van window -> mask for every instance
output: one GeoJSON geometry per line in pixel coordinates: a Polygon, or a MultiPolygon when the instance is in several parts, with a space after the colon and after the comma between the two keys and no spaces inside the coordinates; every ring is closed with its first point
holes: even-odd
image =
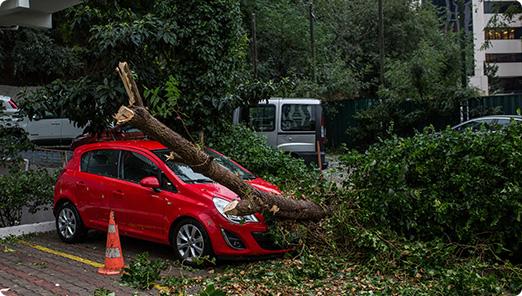
{"type": "Polygon", "coordinates": [[[243,108],[240,118],[240,122],[244,123],[253,129],[258,132],[267,132],[275,130],[275,105],[257,105],[259,106],[254,106],[243,108]]]}
{"type": "Polygon", "coordinates": [[[281,127],[282,131],[316,131],[316,124],[315,105],[297,104],[285,104],[282,106],[281,127]]]}
{"type": "Polygon", "coordinates": [[[117,178],[118,154],[118,150],[93,150],[95,151],[90,151],[83,154],[81,160],[81,171],[98,175],[109,177],[117,178]]]}

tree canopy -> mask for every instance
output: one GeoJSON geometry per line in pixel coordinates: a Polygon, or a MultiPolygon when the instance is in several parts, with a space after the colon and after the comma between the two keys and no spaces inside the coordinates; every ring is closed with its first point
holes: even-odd
{"type": "Polygon", "coordinates": [[[120,60],[129,61],[141,86],[150,89],[150,96],[156,95],[149,107],[153,109],[166,107],[164,100],[169,102],[168,107],[179,112],[178,117],[187,114],[187,118],[201,126],[209,124],[233,96],[233,90],[242,68],[247,40],[241,27],[239,3],[231,0],[207,1],[100,1],[87,1],[56,16],[55,27],[50,33],[24,29],[14,32],[3,32],[8,38],[17,40],[11,51],[3,45],[6,58],[14,62],[13,80],[37,69],[46,71],[47,80],[38,76],[23,78],[26,83],[51,82],[44,89],[25,97],[24,108],[29,114],[38,113],[44,110],[61,110],[67,116],[81,125],[89,123],[96,129],[105,126],[123,101],[124,91],[114,70],[120,60]],[[41,38],[43,50],[35,46],[20,52],[16,48],[41,38]],[[32,52],[39,54],[32,59],[15,59],[20,54],[30,57],[32,52]],[[21,35],[38,36],[26,41],[21,35]],[[45,68],[39,68],[41,58],[45,68]],[[70,53],[73,58],[66,59],[70,53]]]}
{"type": "Polygon", "coordinates": [[[182,123],[194,131],[218,124],[236,107],[269,95],[315,97],[328,101],[361,97],[410,99],[422,97],[436,99],[447,93],[461,94],[460,80],[459,39],[455,33],[442,31],[436,10],[431,4],[408,0],[388,0],[384,5],[385,51],[385,85],[379,83],[379,61],[376,2],[360,0],[314,0],[315,63],[311,56],[309,0],[220,0],[212,1],[192,0],[126,1],[90,0],[56,15],[53,30],[43,31],[23,28],[17,31],[0,31],[0,82],[19,85],[46,85],[38,92],[26,96],[22,105],[28,114],[42,113],[46,110],[57,110],[82,125],[89,123],[96,129],[106,126],[125,96],[114,70],[119,61],[126,60],[135,72],[137,82],[152,113],[172,127],[182,123]],[[251,66],[252,52],[249,48],[252,12],[257,16],[258,79],[253,78],[251,66]]]}

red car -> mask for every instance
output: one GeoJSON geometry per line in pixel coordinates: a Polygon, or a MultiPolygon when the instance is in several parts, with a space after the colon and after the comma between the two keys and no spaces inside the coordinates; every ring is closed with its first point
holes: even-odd
{"type": "MultiPolygon", "coordinates": [[[[74,154],[59,177],[55,187],[54,210],[58,235],[65,242],[71,243],[79,241],[88,229],[107,230],[109,213],[113,209],[121,234],[173,246],[177,258],[191,262],[197,257],[208,256],[228,257],[277,254],[286,252],[271,241],[267,234],[267,228],[262,215],[258,214],[239,217],[225,214],[223,210],[228,203],[238,197],[235,193],[201,174],[194,172],[190,167],[167,159],[169,150],[157,141],[143,140],[108,141],[82,145],[75,149],[74,154]]],[[[226,168],[239,175],[253,186],[268,192],[279,193],[279,188],[254,175],[233,161],[213,150],[207,149],[207,153],[226,168]]]]}

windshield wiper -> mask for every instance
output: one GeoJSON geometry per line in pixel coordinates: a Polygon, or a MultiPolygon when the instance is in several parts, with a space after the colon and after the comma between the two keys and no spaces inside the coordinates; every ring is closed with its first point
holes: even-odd
{"type": "Polygon", "coordinates": [[[185,182],[189,183],[213,183],[214,181],[210,179],[192,179],[185,182]]]}

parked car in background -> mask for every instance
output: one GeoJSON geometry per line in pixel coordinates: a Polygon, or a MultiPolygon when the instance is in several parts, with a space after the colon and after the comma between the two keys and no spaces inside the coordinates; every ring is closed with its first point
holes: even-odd
{"type": "Polygon", "coordinates": [[[325,135],[324,118],[320,100],[305,98],[272,98],[267,101],[263,101],[256,105],[237,109],[233,112],[233,123],[243,123],[255,130],[259,134],[265,136],[271,146],[289,152],[294,155],[302,158],[308,163],[318,163],[317,150],[318,145],[322,168],[328,167],[325,158],[325,135]]]}
{"type": "Polygon", "coordinates": [[[35,116],[30,120],[28,117],[24,117],[22,121],[18,125],[27,132],[29,139],[33,142],[41,144],[68,144],[75,138],[83,133],[83,128],[78,126],[69,119],[50,112],[45,112],[45,115],[41,117],[35,116]]]}
{"type": "MultiPolygon", "coordinates": [[[[280,248],[269,238],[264,218],[261,214],[257,214],[240,217],[225,214],[224,209],[230,202],[239,198],[236,194],[207,177],[192,170],[189,166],[175,162],[167,157],[169,150],[157,141],[145,140],[133,140],[129,141],[108,141],[82,145],[76,148],[72,157],[58,178],[55,188],[54,205],[57,233],[62,240],[69,243],[78,242],[87,229],[107,230],[110,209],[114,211],[120,234],[170,245],[174,248],[175,255],[181,260],[192,262],[196,259],[207,255],[223,257],[279,254],[289,251],[280,248]]],[[[207,154],[211,155],[217,162],[260,190],[275,193],[281,193],[277,187],[255,176],[243,167],[214,150],[206,149],[207,154]]]]}
{"type": "Polygon", "coordinates": [[[0,96],[0,126],[5,127],[16,127],[22,119],[22,117],[19,112],[19,108],[11,97],[5,96],[0,96]]]}
{"type": "Polygon", "coordinates": [[[518,122],[522,122],[522,116],[516,115],[496,115],[492,116],[488,116],[476,118],[467,121],[459,124],[451,128],[458,131],[462,131],[468,129],[468,128],[476,131],[480,130],[481,126],[485,126],[488,129],[494,129],[505,126],[509,125],[513,121],[518,122]]]}

